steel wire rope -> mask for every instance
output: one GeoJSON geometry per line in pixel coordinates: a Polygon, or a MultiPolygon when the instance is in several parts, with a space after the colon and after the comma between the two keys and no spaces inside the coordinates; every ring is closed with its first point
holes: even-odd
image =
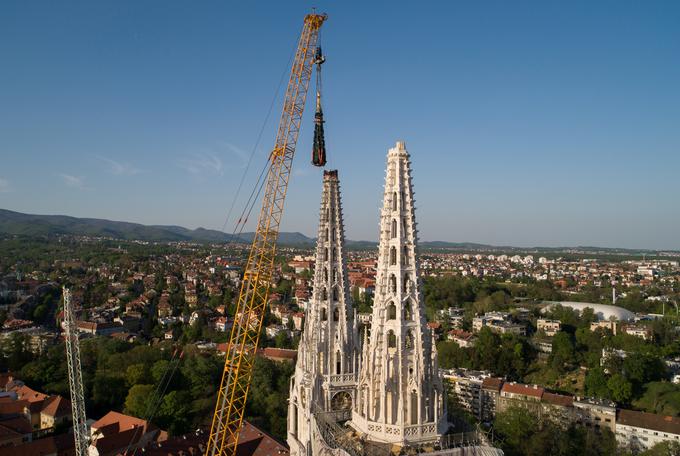
{"type": "MultiPolygon", "coordinates": [[[[269,120],[274,107],[279,97],[283,83],[287,74],[297,46],[295,44],[292,49],[289,59],[280,77],[278,85],[271,102],[266,116],[263,122],[247,163],[246,168],[242,174],[240,181],[226,217],[222,229],[224,231],[228,223],[241,190],[250,167],[256,151],[261,141],[264,131],[269,120]]],[[[238,224],[235,227],[229,240],[233,240],[238,224]]],[[[246,205],[246,208],[252,196],[252,192],[246,205]]],[[[265,165],[265,169],[269,161],[269,157],[265,165]]],[[[239,218],[240,223],[241,218],[239,218]]],[[[260,179],[262,174],[261,172],[260,179]]]]}
{"type": "MultiPolygon", "coordinates": [[[[176,349],[173,353],[168,365],[164,371],[162,376],[152,396],[154,403],[155,403],[158,397],[158,393],[162,385],[166,380],[167,375],[170,370],[179,350],[176,349]]],[[[139,430],[140,426],[137,426],[123,454],[127,455],[136,437],[139,430]]],[[[152,405],[151,403],[147,405],[145,416],[146,421],[149,422],[151,418],[149,416],[152,405]]],[[[169,384],[171,379],[172,375],[167,379],[167,384],[169,384]]],[[[174,369],[173,372],[174,375],[174,369]]]]}

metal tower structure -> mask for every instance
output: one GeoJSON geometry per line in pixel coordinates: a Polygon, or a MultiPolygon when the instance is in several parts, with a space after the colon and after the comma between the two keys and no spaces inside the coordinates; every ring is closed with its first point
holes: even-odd
{"type": "Polygon", "coordinates": [[[63,287],[64,309],[64,322],[67,362],[68,373],[71,397],[73,426],[75,443],[75,456],[85,456],[88,454],[89,434],[86,421],[84,395],[81,367],[79,344],[76,321],[71,300],[71,294],[69,288],[63,287]]]}
{"type": "Polygon", "coordinates": [[[235,455],[245,409],[258,344],[273,273],[276,247],[287,188],[310,80],[313,70],[320,28],[326,19],[326,14],[306,14],[296,51],[286,92],[275,145],[269,157],[269,164],[261,210],[244,273],[234,321],[227,346],[225,364],[210,432],[206,456],[235,455]]]}

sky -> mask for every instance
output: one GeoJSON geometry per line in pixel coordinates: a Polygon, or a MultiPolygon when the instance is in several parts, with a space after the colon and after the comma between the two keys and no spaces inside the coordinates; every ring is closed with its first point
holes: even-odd
{"type": "MultiPolygon", "coordinates": [[[[589,246],[680,249],[680,1],[574,1],[332,2],[122,1],[42,2],[21,0],[0,2],[0,208],[25,212],[222,229],[233,201],[237,202],[225,230],[229,232],[272,148],[282,101],[278,83],[286,76],[304,16],[314,6],[330,15],[321,32],[321,44],[327,57],[323,70],[325,128],[329,167],[340,171],[347,238],[357,240],[376,240],[387,150],[403,139],[411,155],[420,239],[522,246],[589,246]],[[245,172],[245,182],[239,198],[234,195],[245,172]]],[[[308,103],[291,178],[282,229],[315,236],[323,173],[310,164],[314,109],[308,103]]]]}

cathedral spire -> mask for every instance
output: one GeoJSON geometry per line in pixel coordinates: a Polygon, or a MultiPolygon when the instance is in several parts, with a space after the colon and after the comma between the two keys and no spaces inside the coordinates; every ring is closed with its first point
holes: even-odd
{"type": "Polygon", "coordinates": [[[351,413],[353,392],[356,387],[357,348],[356,320],[350,300],[344,249],[344,231],[338,172],[334,170],[324,172],[316,251],[312,298],[306,308],[304,329],[298,350],[298,357],[295,374],[292,379],[288,423],[288,442],[291,449],[291,455],[306,454],[311,444],[310,418],[315,409],[351,413]]]}
{"type": "Polygon", "coordinates": [[[436,352],[430,332],[427,328],[422,303],[416,252],[417,236],[409,155],[403,142],[399,141],[388,153],[383,205],[381,212],[379,252],[370,337],[362,362],[352,420],[352,424],[370,440],[406,445],[435,441],[446,431],[442,379],[436,367],[436,352]]]}

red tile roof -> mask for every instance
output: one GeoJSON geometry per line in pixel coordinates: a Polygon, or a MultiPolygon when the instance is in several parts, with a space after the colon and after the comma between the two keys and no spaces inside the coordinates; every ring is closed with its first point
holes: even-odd
{"type": "Polygon", "coordinates": [[[53,396],[45,400],[45,405],[46,404],[41,412],[45,414],[56,418],[61,417],[68,415],[72,413],[70,401],[60,396],[53,396]]]}
{"type": "Polygon", "coordinates": [[[153,424],[141,419],[110,410],[104,417],[92,424],[91,428],[100,430],[104,433],[104,429],[112,429],[116,432],[122,432],[139,426],[143,427],[147,427],[150,429],[157,429],[153,424]]]}
{"type": "Polygon", "coordinates": [[[532,397],[541,398],[544,393],[544,388],[536,385],[527,385],[510,382],[505,382],[501,390],[502,393],[515,394],[523,395],[532,397]]]}
{"type": "Polygon", "coordinates": [[[73,434],[68,433],[34,440],[15,447],[4,447],[0,448],[0,456],[15,456],[19,454],[23,456],[43,456],[47,455],[68,456],[73,456],[75,455],[73,434]]]}
{"type": "Polygon", "coordinates": [[[617,414],[617,426],[620,424],[635,427],[643,428],[680,435],[680,418],[636,411],[620,409],[617,414]]]}
{"type": "Polygon", "coordinates": [[[294,361],[297,356],[297,350],[287,349],[283,349],[271,347],[267,347],[261,350],[261,354],[265,357],[269,359],[276,360],[287,360],[294,361]]]}
{"type": "Polygon", "coordinates": [[[565,407],[573,407],[573,398],[572,396],[557,394],[556,393],[544,392],[541,401],[554,405],[565,407]]]}
{"type": "Polygon", "coordinates": [[[17,394],[19,400],[24,400],[30,403],[42,401],[48,397],[48,395],[36,391],[25,385],[13,389],[17,394]]]}
{"type": "Polygon", "coordinates": [[[489,377],[490,378],[485,378],[482,383],[482,388],[484,389],[491,390],[500,391],[501,388],[504,382],[503,378],[499,378],[489,377]]]}
{"type": "MultiPolygon", "coordinates": [[[[288,456],[290,453],[287,446],[245,420],[241,431],[238,446],[236,452],[236,456],[288,456]]],[[[208,437],[207,431],[198,434],[193,433],[178,437],[174,437],[163,441],[158,441],[148,447],[144,453],[145,456],[176,456],[203,455],[208,437]]]]}

